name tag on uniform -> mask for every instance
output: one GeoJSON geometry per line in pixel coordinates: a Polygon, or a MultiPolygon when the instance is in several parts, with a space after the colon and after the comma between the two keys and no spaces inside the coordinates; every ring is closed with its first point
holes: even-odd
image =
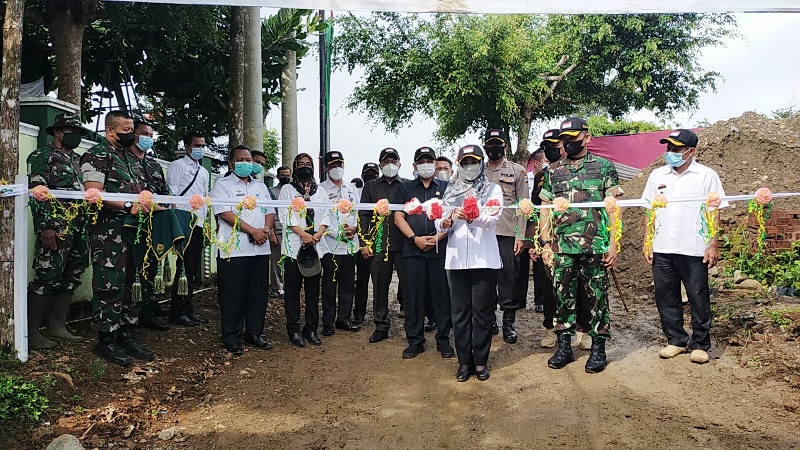
{"type": "Polygon", "coordinates": [[[235,196],[239,197],[240,196],[245,196],[245,192],[237,190],[235,194],[235,196]]]}

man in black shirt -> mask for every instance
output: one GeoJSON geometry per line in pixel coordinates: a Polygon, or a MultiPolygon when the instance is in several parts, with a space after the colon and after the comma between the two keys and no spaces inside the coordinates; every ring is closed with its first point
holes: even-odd
{"type": "MultiPolygon", "coordinates": [[[[382,237],[380,252],[376,252],[376,242],[364,242],[361,251],[362,257],[371,258],[370,270],[373,286],[373,313],[376,329],[369,339],[370,344],[379,342],[387,338],[390,325],[388,314],[389,292],[393,268],[397,271],[399,286],[403,285],[405,281],[404,264],[402,264],[403,248],[406,239],[399,231],[393,220],[388,219],[380,226],[384,227],[379,233],[382,237]]],[[[386,148],[381,151],[379,160],[382,176],[366,183],[362,192],[360,203],[377,203],[379,199],[392,199],[402,183],[408,180],[398,177],[400,165],[398,152],[393,148],[386,148]]],[[[361,233],[364,237],[369,234],[373,225],[372,220],[373,211],[359,211],[361,233]]],[[[404,301],[404,297],[398,300],[404,301]]]]}
{"type": "MultiPolygon", "coordinates": [[[[437,348],[443,358],[452,358],[455,354],[448,340],[452,324],[450,312],[450,301],[445,269],[445,255],[447,232],[437,233],[434,222],[424,212],[420,214],[407,214],[403,211],[396,211],[394,215],[394,220],[400,232],[408,238],[403,248],[403,253],[405,268],[405,329],[409,346],[402,353],[403,359],[412,359],[425,350],[424,338],[425,300],[430,292],[437,331],[436,336],[437,348]]],[[[390,203],[403,204],[415,198],[421,203],[436,198],[442,198],[448,182],[438,180],[435,176],[435,153],[430,147],[423,147],[416,150],[414,157],[414,168],[418,175],[416,179],[403,183],[390,203]]]]}

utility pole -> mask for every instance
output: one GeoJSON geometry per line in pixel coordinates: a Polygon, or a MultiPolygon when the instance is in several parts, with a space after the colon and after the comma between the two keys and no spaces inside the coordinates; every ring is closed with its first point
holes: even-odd
{"type": "Polygon", "coordinates": [[[244,105],[244,144],[252,150],[263,151],[264,118],[262,88],[262,64],[261,59],[262,53],[260,7],[246,7],[245,18],[245,28],[246,32],[244,61],[245,71],[244,93],[243,97],[244,105]]]}
{"type": "MultiPolygon", "coordinates": [[[[281,137],[282,151],[281,160],[282,164],[291,168],[295,157],[298,153],[298,133],[297,110],[297,95],[296,52],[287,50],[286,55],[287,63],[284,67],[281,76],[281,92],[282,96],[281,109],[281,137]]],[[[283,17],[289,16],[292,10],[283,8],[279,12],[283,17]]],[[[294,36],[294,31],[291,31],[289,36],[294,36]]]]}

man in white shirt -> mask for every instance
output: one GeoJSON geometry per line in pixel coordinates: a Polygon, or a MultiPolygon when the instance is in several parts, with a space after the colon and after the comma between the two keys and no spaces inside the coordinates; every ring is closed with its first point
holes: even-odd
{"type": "MultiPolygon", "coordinates": [[[[172,285],[170,319],[172,323],[184,326],[196,326],[208,321],[195,314],[192,305],[192,299],[198,271],[201,266],[201,261],[204,241],[203,228],[207,215],[207,206],[194,211],[197,221],[191,239],[185,250],[183,259],[177,258],[175,278],[172,285]],[[178,281],[184,268],[188,284],[188,296],[178,295],[178,281]]],[[[200,163],[206,150],[205,138],[197,132],[189,132],[183,138],[184,148],[186,155],[182,158],[172,162],[167,171],[167,184],[172,195],[190,197],[197,194],[205,198],[209,195],[209,172],[200,163]]],[[[177,204],[176,208],[192,211],[188,201],[184,204],[177,204]]]]}
{"type": "MultiPolygon", "coordinates": [[[[668,206],[656,210],[655,235],[651,249],[643,246],[644,257],[653,267],[656,303],[659,311],[663,331],[669,344],[658,353],[660,357],[668,359],[691,350],[690,361],[701,364],[708,362],[709,358],[711,314],[708,280],[708,270],[715,265],[719,257],[716,237],[706,242],[701,232],[701,209],[703,202],[677,203],[673,201],[682,198],[704,199],[712,191],[724,197],[724,191],[717,173],[694,160],[698,138],[691,130],[679,129],[671,132],[667,138],[661,139],[660,143],[667,145],[665,156],[667,165],[656,169],[649,176],[642,198],[650,200],[658,194],[666,195],[668,206]],[[684,329],[683,308],[681,298],[681,282],[685,286],[692,315],[692,337],[684,329]]],[[[728,207],[728,202],[722,201],[719,208],[728,207]]],[[[719,221],[718,209],[714,213],[714,220],[719,221]]]]}
{"type": "MultiPolygon", "coordinates": [[[[329,213],[330,226],[318,245],[320,254],[324,255],[321,259],[323,272],[322,279],[322,334],[326,336],[334,335],[336,328],[347,331],[359,331],[361,327],[353,324],[350,317],[352,311],[355,292],[355,277],[356,255],[359,249],[359,242],[357,234],[358,212],[353,210],[346,214],[336,211],[329,213]]],[[[323,156],[323,163],[329,178],[319,185],[327,192],[328,200],[333,205],[344,199],[356,204],[356,196],[351,190],[350,185],[343,182],[344,170],[344,161],[342,153],[338,151],[330,151],[323,156]]]]}
{"type": "MultiPolygon", "coordinates": [[[[220,299],[222,339],[226,349],[235,355],[242,355],[241,340],[254,348],[269,349],[273,346],[262,336],[267,305],[269,286],[268,272],[270,249],[268,237],[274,224],[275,210],[271,207],[256,206],[252,211],[243,211],[237,221],[236,216],[237,206],[218,205],[213,208],[218,220],[218,238],[220,242],[217,261],[218,273],[217,281],[220,299]],[[233,224],[239,225],[234,231],[233,224]],[[234,232],[239,235],[231,237],[234,232]]],[[[258,201],[268,201],[272,198],[264,183],[252,177],[252,158],[248,148],[239,146],[232,150],[229,159],[231,173],[217,181],[212,190],[212,197],[242,200],[247,196],[253,196],[258,201]]]]}

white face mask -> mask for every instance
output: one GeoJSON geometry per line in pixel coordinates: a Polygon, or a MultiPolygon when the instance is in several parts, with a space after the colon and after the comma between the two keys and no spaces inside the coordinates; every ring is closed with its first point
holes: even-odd
{"type": "Polygon", "coordinates": [[[439,180],[440,181],[448,182],[450,179],[450,175],[448,171],[444,170],[437,172],[436,176],[439,180]]]}
{"type": "Polygon", "coordinates": [[[432,178],[435,172],[435,164],[430,163],[428,164],[419,164],[416,166],[419,177],[423,179],[428,179],[432,178]]]}
{"type": "Polygon", "coordinates": [[[328,174],[332,180],[338,181],[342,179],[344,175],[344,168],[340,167],[336,167],[329,170],[328,174]]]}
{"type": "Polygon", "coordinates": [[[544,162],[544,164],[543,162],[540,170],[543,170],[549,167],[549,162],[544,162]]]}
{"type": "Polygon", "coordinates": [[[481,170],[480,164],[469,164],[471,165],[461,166],[460,172],[460,176],[466,181],[471,182],[475,180],[480,176],[481,170]]]}
{"type": "Polygon", "coordinates": [[[399,170],[399,166],[395,164],[388,164],[384,166],[381,168],[383,175],[388,178],[392,178],[396,176],[397,176],[399,170]]]}

